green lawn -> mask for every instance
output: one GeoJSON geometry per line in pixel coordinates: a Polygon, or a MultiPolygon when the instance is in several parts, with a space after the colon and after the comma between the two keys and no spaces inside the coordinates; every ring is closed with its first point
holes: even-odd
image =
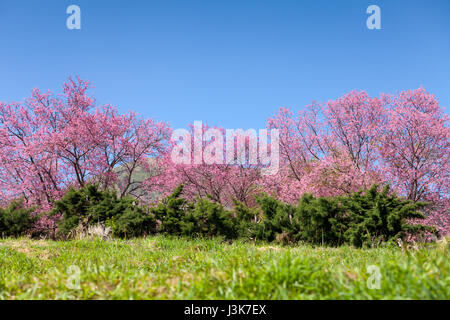
{"type": "Polygon", "coordinates": [[[62,242],[21,239],[0,240],[0,299],[450,299],[450,270],[449,247],[446,242],[427,246],[420,249],[403,251],[399,248],[356,249],[348,247],[334,248],[313,247],[306,245],[287,247],[239,242],[228,243],[217,240],[189,240],[158,236],[134,240],[85,240],[62,242]]]}

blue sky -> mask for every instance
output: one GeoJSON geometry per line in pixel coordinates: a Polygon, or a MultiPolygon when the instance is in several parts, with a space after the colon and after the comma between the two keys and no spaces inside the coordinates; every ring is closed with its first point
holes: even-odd
{"type": "Polygon", "coordinates": [[[377,0],[304,1],[298,0],[183,0],[136,1],[102,0],[0,0],[0,101],[21,101],[34,87],[59,91],[67,77],[77,75],[91,81],[95,87],[92,92],[99,104],[108,103],[115,105],[122,111],[134,110],[145,116],[167,121],[175,128],[184,127],[195,119],[229,128],[263,128],[267,118],[280,107],[302,108],[313,100],[329,101],[353,89],[364,90],[373,95],[423,86],[438,97],[448,113],[450,104],[450,0],[421,1],[377,0]],[[73,3],[81,7],[82,14],[82,30],[66,29],[66,8],[73,3]],[[382,30],[369,30],[366,26],[366,8],[372,4],[380,5],[382,30]]]}

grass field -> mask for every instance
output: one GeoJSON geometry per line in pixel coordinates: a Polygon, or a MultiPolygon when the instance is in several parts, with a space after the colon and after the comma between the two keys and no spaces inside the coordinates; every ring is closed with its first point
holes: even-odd
{"type": "Polygon", "coordinates": [[[218,240],[193,240],[161,237],[130,240],[85,240],[62,242],[21,239],[10,239],[0,240],[0,299],[450,299],[450,270],[449,247],[446,242],[404,252],[401,248],[356,249],[348,247],[332,248],[313,247],[305,245],[286,247],[238,242],[229,244],[218,240]]]}

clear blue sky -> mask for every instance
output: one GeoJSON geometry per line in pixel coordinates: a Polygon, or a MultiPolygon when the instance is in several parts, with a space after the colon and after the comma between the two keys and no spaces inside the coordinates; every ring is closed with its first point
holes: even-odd
{"type": "Polygon", "coordinates": [[[421,1],[341,0],[330,1],[272,0],[179,0],[140,1],[96,0],[0,0],[0,101],[18,101],[29,95],[31,88],[59,90],[68,76],[78,75],[91,81],[96,86],[92,92],[99,103],[110,103],[118,106],[121,111],[134,110],[145,116],[167,121],[176,129],[197,119],[228,128],[263,128],[267,118],[281,106],[301,108],[313,100],[329,101],[353,89],[365,90],[372,95],[423,86],[437,96],[448,114],[450,103],[450,0],[421,1]],[[66,7],[72,4],[80,5],[82,12],[82,30],[66,29],[66,7]],[[381,7],[382,30],[367,30],[366,25],[366,9],[371,3],[381,7]]]}

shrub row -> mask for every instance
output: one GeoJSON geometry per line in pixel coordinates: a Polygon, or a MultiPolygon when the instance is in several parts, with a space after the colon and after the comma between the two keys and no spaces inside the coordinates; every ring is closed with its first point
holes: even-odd
{"type": "Polygon", "coordinates": [[[331,245],[336,246],[344,244],[350,244],[356,246],[371,245],[404,238],[408,235],[421,235],[427,232],[436,233],[436,229],[422,225],[408,223],[413,219],[424,219],[425,217],[420,210],[427,205],[423,202],[414,202],[397,197],[395,194],[389,194],[389,186],[386,186],[380,193],[376,185],[364,193],[359,192],[346,196],[316,198],[310,194],[303,195],[296,206],[282,203],[270,197],[265,196],[257,200],[264,214],[264,218],[258,226],[256,236],[268,241],[278,240],[285,243],[303,241],[315,244],[331,245]]]}
{"type": "Polygon", "coordinates": [[[0,236],[5,237],[17,237],[22,236],[29,233],[37,219],[37,218],[33,213],[35,208],[27,208],[24,203],[25,202],[21,199],[12,201],[6,209],[0,208],[0,236]]]}
{"type": "MultiPolygon", "coordinates": [[[[119,198],[116,192],[111,190],[100,190],[96,185],[89,185],[79,189],[70,189],[61,200],[56,201],[50,215],[59,217],[57,237],[65,239],[70,238],[75,230],[85,229],[90,226],[101,225],[111,228],[113,236],[124,238],[138,237],[157,233],[177,236],[206,237],[220,236],[229,239],[242,238],[252,240],[276,241],[287,244],[302,241],[316,244],[336,246],[344,244],[350,244],[356,246],[371,245],[403,238],[407,235],[418,235],[428,232],[435,232],[434,228],[409,223],[410,219],[421,219],[425,218],[421,211],[427,204],[422,202],[414,203],[391,194],[388,185],[381,192],[376,185],[367,191],[339,197],[317,198],[310,194],[303,195],[296,206],[284,203],[267,195],[258,196],[256,207],[250,208],[235,200],[233,209],[228,209],[219,204],[203,198],[190,202],[183,198],[183,186],[179,186],[173,193],[154,207],[141,206],[135,198],[129,197],[119,198]]],[[[34,218],[29,214],[33,209],[26,209],[21,202],[13,202],[8,209],[0,211],[0,232],[7,236],[21,236],[33,225],[34,218]]]]}

